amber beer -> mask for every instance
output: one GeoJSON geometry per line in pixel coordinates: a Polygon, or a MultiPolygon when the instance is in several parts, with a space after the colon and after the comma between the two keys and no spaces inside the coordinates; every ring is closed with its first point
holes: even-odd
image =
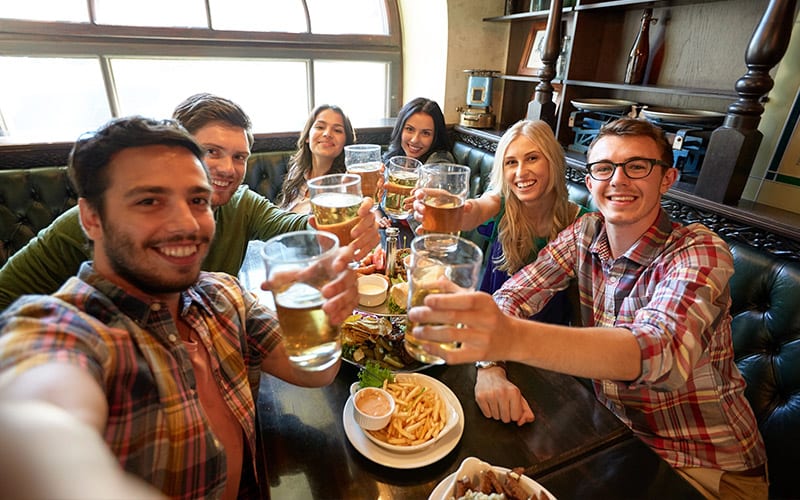
{"type": "Polygon", "coordinates": [[[384,208],[388,215],[397,218],[404,218],[409,216],[411,212],[403,210],[403,201],[410,196],[412,191],[416,185],[418,177],[418,173],[401,170],[389,171],[388,181],[386,188],[386,196],[384,208]]]}
{"type": "MultiPolygon", "coordinates": [[[[449,294],[475,290],[477,286],[483,257],[483,253],[477,245],[463,238],[446,234],[427,234],[413,239],[411,246],[412,251],[409,266],[409,290],[408,309],[415,306],[423,305],[425,298],[431,294],[445,293],[449,294]]],[[[425,350],[425,344],[418,341],[412,333],[417,324],[409,322],[405,335],[405,349],[414,358],[424,363],[441,364],[445,361],[425,350]]],[[[458,348],[457,344],[445,344],[440,346],[447,350],[458,348]]]]}
{"type": "Polygon", "coordinates": [[[338,327],[330,323],[326,314],[322,309],[324,301],[320,291],[304,283],[295,283],[287,289],[275,294],[275,301],[277,313],[287,353],[291,362],[301,367],[307,367],[314,366],[315,360],[338,358],[341,353],[341,345],[338,327]]]}
{"type": "Polygon", "coordinates": [[[310,371],[324,370],[335,364],[341,356],[341,343],[338,327],[331,322],[322,308],[325,301],[320,290],[338,276],[333,265],[339,250],[339,244],[334,234],[316,230],[306,230],[286,233],[272,238],[265,243],[261,251],[273,295],[282,338],[291,364],[300,369],[310,371]]]}
{"type": "Polygon", "coordinates": [[[432,192],[424,197],[423,202],[425,206],[425,216],[422,222],[422,227],[425,233],[444,233],[457,235],[460,231],[465,201],[459,196],[444,192],[432,192]]]}
{"type": "Polygon", "coordinates": [[[353,228],[358,222],[357,213],[361,203],[361,197],[350,193],[327,192],[314,196],[310,199],[318,230],[331,232],[337,236],[341,245],[348,245],[352,240],[350,233],[353,228]]]}
{"type": "Polygon", "coordinates": [[[382,175],[381,172],[381,162],[371,162],[369,163],[361,163],[353,165],[347,167],[347,172],[359,175],[361,179],[361,188],[364,196],[369,196],[374,200],[378,200],[378,186],[382,175]]]}

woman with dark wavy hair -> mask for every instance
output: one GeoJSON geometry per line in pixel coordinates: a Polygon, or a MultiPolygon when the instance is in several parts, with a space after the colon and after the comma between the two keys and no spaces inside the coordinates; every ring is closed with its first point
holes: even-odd
{"type": "Polygon", "coordinates": [[[407,156],[415,158],[424,163],[454,163],[443,114],[438,104],[434,101],[419,96],[405,104],[398,114],[396,123],[391,136],[388,151],[384,156],[384,164],[393,156],[407,156]]]}
{"type": "Polygon", "coordinates": [[[356,142],[355,132],[348,117],[339,106],[324,104],[314,109],[309,116],[297,144],[298,150],[290,159],[288,171],[277,201],[279,207],[298,213],[309,213],[311,208],[306,183],[308,179],[329,174],[345,172],[344,155],[344,147],[356,142]]]}

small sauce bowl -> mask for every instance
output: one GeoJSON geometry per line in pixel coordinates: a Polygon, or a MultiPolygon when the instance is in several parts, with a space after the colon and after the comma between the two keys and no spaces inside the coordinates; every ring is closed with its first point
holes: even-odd
{"type": "Polygon", "coordinates": [[[395,402],[392,396],[386,391],[382,389],[374,387],[366,387],[356,392],[353,396],[354,417],[357,423],[365,430],[379,430],[387,426],[395,410],[395,402]]]}
{"type": "Polygon", "coordinates": [[[380,275],[368,275],[360,276],[357,281],[359,297],[359,304],[368,307],[374,307],[380,305],[385,301],[388,288],[388,281],[380,275]]]}

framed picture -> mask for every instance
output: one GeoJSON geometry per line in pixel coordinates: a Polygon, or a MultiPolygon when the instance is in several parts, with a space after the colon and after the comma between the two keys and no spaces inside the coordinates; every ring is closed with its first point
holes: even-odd
{"type": "Polygon", "coordinates": [[[546,33],[546,21],[534,23],[528,35],[524,51],[518,67],[518,74],[522,75],[535,76],[543,65],[541,57],[544,47],[544,41],[546,33]]]}

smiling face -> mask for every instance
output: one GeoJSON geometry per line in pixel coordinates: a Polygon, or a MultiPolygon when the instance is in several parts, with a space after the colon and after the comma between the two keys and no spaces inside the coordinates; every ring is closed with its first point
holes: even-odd
{"type": "Polygon", "coordinates": [[[192,153],[183,147],[162,145],[126,148],[114,155],[108,166],[109,186],[105,192],[103,213],[99,213],[83,199],[79,199],[81,222],[94,245],[94,266],[97,271],[122,288],[132,293],[137,290],[156,297],[170,297],[184,290],[196,281],[213,236],[215,227],[211,207],[212,189],[201,163],[192,153]]]}
{"type": "Polygon", "coordinates": [[[243,181],[250,152],[246,131],[242,128],[230,125],[216,120],[197,130],[194,136],[197,141],[206,151],[205,162],[209,170],[212,185],[214,190],[212,203],[214,207],[226,204],[231,198],[243,181]]]}
{"type": "Polygon", "coordinates": [[[430,149],[434,139],[435,128],[433,118],[426,113],[418,112],[411,115],[406,121],[403,127],[401,145],[406,155],[418,159],[427,153],[430,149]]]}
{"type": "Polygon", "coordinates": [[[511,192],[525,205],[541,201],[553,193],[550,187],[550,165],[538,146],[526,136],[521,135],[511,141],[507,147],[503,159],[503,177],[511,192]]]}
{"type": "Polygon", "coordinates": [[[309,136],[306,142],[308,142],[313,158],[324,159],[331,161],[341,154],[346,143],[346,130],[344,120],[341,114],[331,109],[325,109],[318,113],[309,131],[309,136]]]}
{"type": "MultiPolygon", "coordinates": [[[[604,181],[597,181],[586,175],[586,184],[592,195],[594,201],[605,218],[609,234],[615,233],[631,243],[640,237],[654,222],[660,210],[661,195],[667,191],[675,181],[677,176],[676,169],[656,165],[648,176],[640,179],[631,179],[626,175],[621,167],[616,168],[611,178],[604,181]]],[[[662,152],[653,139],[643,136],[616,136],[610,135],[601,138],[594,144],[587,159],[589,163],[604,160],[619,163],[635,157],[641,158],[660,159],[662,152]]]]}

